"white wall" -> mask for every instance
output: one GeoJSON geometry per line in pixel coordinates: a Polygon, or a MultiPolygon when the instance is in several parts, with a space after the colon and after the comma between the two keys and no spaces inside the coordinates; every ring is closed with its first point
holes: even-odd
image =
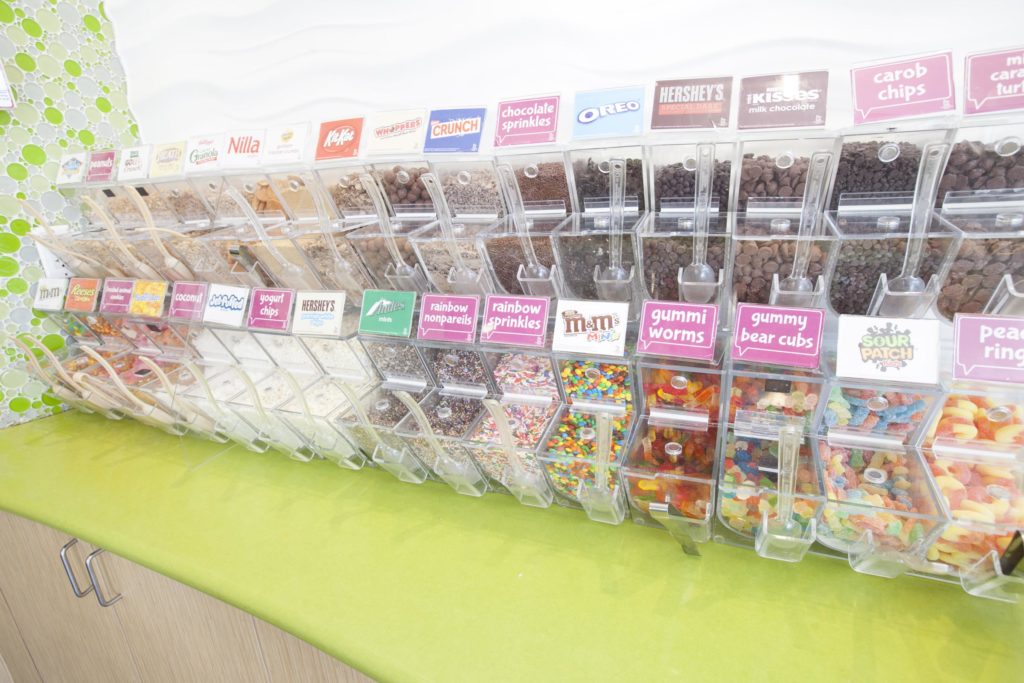
{"type": "Polygon", "coordinates": [[[981,0],[964,5],[921,0],[827,0],[763,3],[679,0],[622,2],[561,0],[465,1],[195,0],[107,0],[105,9],[116,30],[117,49],[127,71],[129,100],[145,142],[171,141],[195,134],[306,120],[317,121],[411,106],[493,105],[499,98],[560,91],[570,101],[574,90],[637,84],[651,85],[658,78],[759,74],[790,70],[831,69],[829,127],[849,124],[849,64],[928,51],[954,50],[958,70],[966,52],[1024,44],[1024,2],[1020,0],[981,0]]]}

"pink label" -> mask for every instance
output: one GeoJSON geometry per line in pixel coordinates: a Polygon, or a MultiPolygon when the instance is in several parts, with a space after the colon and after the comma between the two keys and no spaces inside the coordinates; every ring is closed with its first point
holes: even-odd
{"type": "Polygon", "coordinates": [[[202,320],[208,286],[204,283],[182,281],[174,283],[168,314],[170,318],[198,322],[202,320]]]}
{"type": "Polygon", "coordinates": [[[290,323],[291,311],[294,294],[294,290],[260,288],[253,288],[247,323],[250,328],[266,330],[287,331],[290,323]]]}
{"type": "Polygon", "coordinates": [[[952,52],[851,69],[851,75],[855,124],[948,112],[955,110],[955,97],[952,68],[952,52]]]}
{"type": "Polygon", "coordinates": [[[712,360],[714,354],[718,316],[718,305],[693,304],[672,302],[646,301],[643,305],[637,344],[638,353],[702,360],[712,360]]]}
{"type": "Polygon", "coordinates": [[[978,315],[957,314],[954,319],[954,358],[953,377],[958,380],[990,381],[1017,384],[1024,382],[1024,319],[1019,318],[978,315]]]}
{"type": "Polygon", "coordinates": [[[472,343],[475,336],[479,298],[475,296],[455,296],[431,294],[423,294],[417,333],[417,339],[466,343],[472,343]]]}
{"type": "Polygon", "coordinates": [[[495,131],[494,146],[498,147],[527,144],[556,142],[560,96],[553,96],[500,102],[498,109],[498,114],[495,131]]]}
{"type": "Polygon", "coordinates": [[[823,310],[759,305],[739,303],[735,315],[732,354],[733,360],[806,368],[817,368],[819,361],[824,315],[823,310]]]}
{"type": "Polygon", "coordinates": [[[489,295],[486,299],[480,338],[481,343],[492,343],[541,348],[545,346],[546,338],[548,312],[550,303],[547,297],[489,295]]]}
{"type": "Polygon", "coordinates": [[[113,178],[116,167],[116,153],[113,151],[104,151],[102,152],[94,152],[90,154],[88,162],[88,168],[86,176],[86,182],[104,182],[109,181],[113,178]]]}
{"type": "Polygon", "coordinates": [[[99,311],[103,313],[123,314],[128,312],[131,298],[134,286],[134,280],[118,279],[111,279],[107,278],[104,283],[104,287],[101,301],[99,311]]]}
{"type": "Polygon", "coordinates": [[[968,55],[965,66],[966,91],[964,107],[964,113],[969,115],[1013,110],[1024,109],[1024,48],[968,55]]]}

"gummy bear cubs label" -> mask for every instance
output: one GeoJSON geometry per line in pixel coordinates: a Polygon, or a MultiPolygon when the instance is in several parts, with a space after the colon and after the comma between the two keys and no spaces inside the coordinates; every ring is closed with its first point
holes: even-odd
{"type": "Polygon", "coordinates": [[[954,320],[954,356],[953,379],[1024,384],[1024,321],[1020,318],[962,314],[956,314],[954,320]]]}
{"type": "Polygon", "coordinates": [[[824,320],[824,310],[796,308],[741,303],[736,307],[732,351],[732,359],[741,361],[804,368],[817,368],[819,364],[824,320]]]}
{"type": "Polygon", "coordinates": [[[244,287],[216,284],[211,284],[208,293],[203,315],[203,322],[223,325],[233,327],[241,327],[245,321],[245,313],[250,294],[250,288],[244,287]]]}
{"type": "Polygon", "coordinates": [[[541,348],[545,346],[547,330],[547,320],[550,301],[548,297],[537,297],[494,295],[488,295],[486,299],[480,338],[480,342],[541,348]]]}
{"type": "Polygon", "coordinates": [[[296,299],[292,329],[293,334],[337,337],[341,335],[343,328],[343,313],[345,309],[346,292],[312,291],[298,291],[296,295],[296,299]]]}
{"type": "Polygon", "coordinates": [[[33,308],[40,311],[52,312],[61,311],[64,304],[65,298],[68,287],[68,280],[61,278],[41,278],[38,282],[34,299],[33,308]]]}
{"type": "Polygon", "coordinates": [[[98,303],[101,284],[101,280],[94,278],[71,278],[68,284],[67,294],[64,304],[64,310],[78,312],[91,312],[95,310],[98,303]]]}
{"type": "Polygon", "coordinates": [[[951,52],[946,52],[882,64],[875,64],[851,69],[854,123],[859,124],[951,112],[955,110],[955,98],[951,52]]]}
{"type": "Polygon", "coordinates": [[[702,360],[712,360],[714,355],[718,317],[718,306],[713,304],[696,304],[654,301],[644,301],[638,334],[637,353],[702,360]]]}
{"type": "Polygon", "coordinates": [[[555,329],[552,347],[556,351],[621,357],[625,351],[626,331],[629,307],[628,302],[608,302],[559,299],[555,317],[555,329]]]}
{"type": "Polygon", "coordinates": [[[864,316],[842,315],[838,320],[836,376],[844,378],[934,385],[939,380],[939,321],[901,318],[883,318],[864,316]]]}
{"type": "Polygon", "coordinates": [[[478,152],[480,148],[486,109],[482,107],[474,108],[440,109],[432,110],[428,118],[424,153],[478,152]]]}
{"type": "Polygon", "coordinates": [[[1024,46],[1015,49],[967,55],[965,65],[965,90],[964,113],[968,115],[981,114],[1024,109],[1024,46]]]}
{"type": "Polygon", "coordinates": [[[416,296],[416,292],[383,290],[365,290],[363,297],[358,329],[361,334],[374,334],[407,338],[411,334],[416,296]]]}
{"type": "Polygon", "coordinates": [[[529,144],[555,143],[557,136],[560,96],[543,97],[504,101],[499,103],[495,128],[494,147],[500,147],[529,144]]]}
{"type": "Polygon", "coordinates": [[[421,301],[417,335],[418,339],[425,340],[472,343],[475,336],[479,298],[475,296],[464,296],[429,294],[424,294],[421,301]]]}

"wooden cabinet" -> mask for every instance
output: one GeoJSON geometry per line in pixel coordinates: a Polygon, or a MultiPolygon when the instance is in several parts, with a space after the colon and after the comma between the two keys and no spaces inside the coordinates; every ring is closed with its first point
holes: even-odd
{"type": "MultiPolygon", "coordinates": [[[[251,683],[305,682],[372,683],[370,679],[297,638],[205,594],[111,553],[99,553],[92,561],[93,576],[108,601],[120,593],[121,599],[109,607],[100,607],[94,591],[77,598],[60,561],[60,550],[69,539],[53,529],[0,511],[0,683],[101,682],[143,681],[148,682],[209,681],[251,683]]],[[[68,549],[68,560],[82,592],[93,587],[84,565],[86,556],[94,549],[78,542],[68,549]]]]}

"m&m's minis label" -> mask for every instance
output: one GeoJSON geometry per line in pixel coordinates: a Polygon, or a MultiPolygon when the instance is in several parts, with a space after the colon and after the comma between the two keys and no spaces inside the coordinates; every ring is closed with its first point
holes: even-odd
{"type": "Polygon", "coordinates": [[[712,361],[714,355],[718,318],[718,306],[713,304],[696,304],[654,301],[646,301],[643,306],[637,344],[637,353],[712,361]]]}
{"type": "Polygon", "coordinates": [[[625,353],[626,330],[629,308],[629,302],[609,302],[560,299],[556,310],[555,321],[555,332],[552,346],[554,350],[577,353],[613,356],[621,356],[625,353]]]}
{"type": "Polygon", "coordinates": [[[549,299],[545,297],[490,295],[486,298],[480,337],[482,343],[504,344],[540,348],[545,347],[549,304],[549,299]]]}
{"type": "Polygon", "coordinates": [[[818,368],[825,312],[819,309],[809,309],[739,303],[736,310],[733,335],[732,358],[739,361],[805,368],[818,368]]]}

